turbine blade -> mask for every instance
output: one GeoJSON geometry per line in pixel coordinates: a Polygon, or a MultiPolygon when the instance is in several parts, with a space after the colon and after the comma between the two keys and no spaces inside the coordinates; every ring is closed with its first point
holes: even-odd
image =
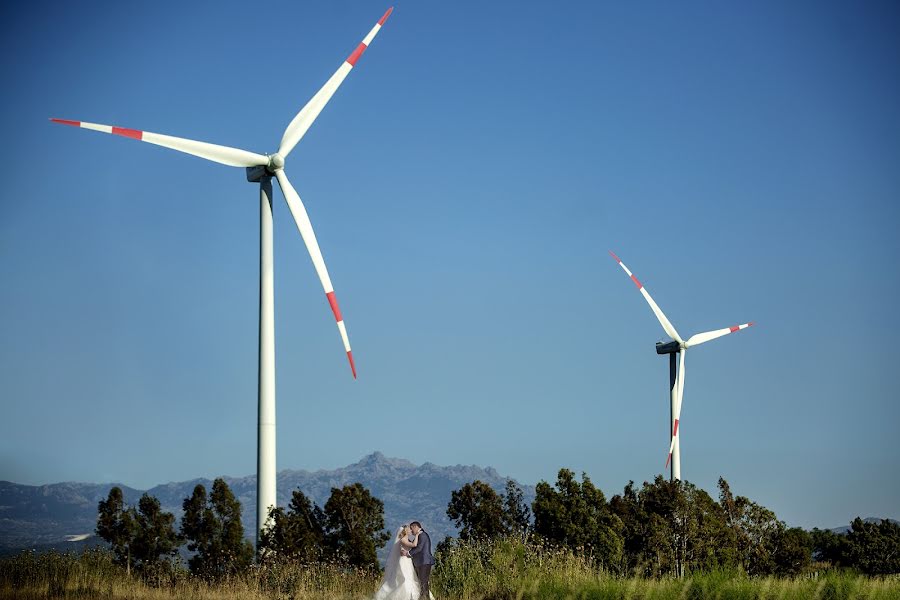
{"type": "Polygon", "coordinates": [[[144,131],[93,123],[52,118],[53,122],[131,138],[179,151],[225,165],[239,167],[250,167],[268,164],[268,157],[263,155],[235,148],[144,131]]]}
{"type": "Polygon", "coordinates": [[[753,322],[737,325],[727,328],[696,334],[690,337],[685,343],[685,347],[689,347],[696,346],[701,344],[738,331],[754,325],[753,322]]]}
{"type": "Polygon", "coordinates": [[[313,229],[304,205],[288,179],[283,169],[278,169],[275,174],[286,201],[309,253],[316,271],[320,279],[336,321],[350,365],[354,380],[356,377],[356,370],[347,332],[327,269],[313,229]]]}
{"type": "Polygon", "coordinates": [[[642,284],[624,264],[615,253],[609,251],[610,255],[622,268],[635,284],[651,308],[667,335],[680,343],[684,342],[674,327],[649,294],[646,289],[642,284]]]}
{"type": "Polygon", "coordinates": [[[685,365],[686,361],[686,349],[681,349],[681,355],[678,374],[676,384],[676,398],[674,414],[673,432],[671,438],[669,451],[665,466],[668,467],[677,440],[684,389],[684,384],[686,369],[685,365]]]}
{"type": "Polygon", "coordinates": [[[325,106],[375,37],[390,15],[393,9],[391,6],[363,40],[319,91],[315,94],[293,119],[285,130],[278,152],[282,157],[286,158],[316,119],[325,106]]]}

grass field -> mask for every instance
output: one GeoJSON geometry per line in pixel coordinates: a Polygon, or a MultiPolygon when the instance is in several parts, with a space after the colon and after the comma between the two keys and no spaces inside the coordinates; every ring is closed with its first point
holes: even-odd
{"type": "MultiPolygon", "coordinates": [[[[510,541],[455,549],[443,554],[433,576],[433,590],[438,600],[632,599],[636,600],[752,599],[900,599],[900,577],[876,578],[835,571],[788,579],[747,577],[736,573],[695,574],[682,579],[617,578],[594,568],[588,562],[566,553],[510,541]]],[[[96,598],[146,600],[157,599],[222,600],[293,599],[351,600],[371,597],[378,586],[378,576],[371,572],[347,570],[331,565],[285,565],[268,568],[255,568],[236,578],[215,583],[199,581],[181,568],[171,569],[152,578],[129,577],[104,551],[91,551],[81,555],[52,553],[39,554],[25,553],[0,561],[0,598],[96,598]]]]}

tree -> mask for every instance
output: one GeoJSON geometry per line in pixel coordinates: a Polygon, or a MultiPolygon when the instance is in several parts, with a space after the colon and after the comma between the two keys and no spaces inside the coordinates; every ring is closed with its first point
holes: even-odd
{"type": "Polygon", "coordinates": [[[900,525],[885,519],[878,522],[866,522],[858,517],[851,522],[851,527],[846,536],[847,554],[850,564],[868,575],[884,575],[896,573],[900,573],[900,525]]]}
{"type": "Polygon", "coordinates": [[[849,564],[847,544],[847,536],[836,533],[830,530],[821,530],[815,527],[810,533],[812,544],[812,557],[816,562],[825,563],[829,566],[836,567],[845,566],[849,564]]]}
{"type": "Polygon", "coordinates": [[[253,556],[253,548],[251,543],[244,538],[244,530],[241,520],[241,506],[224,480],[218,477],[213,483],[212,492],[208,499],[205,487],[201,484],[196,485],[191,497],[184,500],[183,505],[184,513],[181,524],[181,534],[188,542],[188,549],[197,553],[189,561],[190,572],[208,579],[215,579],[241,572],[251,564],[253,556]]]}
{"type": "Polygon", "coordinates": [[[100,538],[110,543],[117,563],[125,565],[128,574],[130,574],[132,561],[132,545],[135,535],[135,517],[133,508],[126,508],[121,488],[114,486],[110,491],[107,499],[99,501],[96,533],[100,538]]]}
{"type": "Polygon", "coordinates": [[[321,508],[313,503],[300,489],[293,492],[291,501],[287,509],[279,507],[270,509],[270,526],[264,530],[260,540],[259,554],[262,559],[272,558],[294,560],[306,563],[316,562],[326,557],[326,517],[321,508]]]}
{"type": "Polygon", "coordinates": [[[786,528],[782,530],[776,544],[773,559],[776,574],[782,576],[795,576],[804,573],[810,565],[812,556],[813,544],[811,535],[801,528],[796,527],[792,528],[786,528]]]}
{"type": "Polygon", "coordinates": [[[650,531],[650,520],[640,501],[632,480],[625,487],[622,494],[613,496],[610,501],[610,509],[622,522],[623,549],[622,560],[619,567],[619,572],[641,576],[647,576],[651,574],[653,561],[647,550],[649,545],[650,531]]]}
{"type": "Polygon", "coordinates": [[[777,519],[773,512],[743,496],[734,497],[727,482],[719,477],[720,503],[725,513],[726,524],[733,533],[738,561],[743,570],[751,575],[766,575],[776,572],[777,567],[774,554],[786,528],[785,524],[777,519]]]}
{"type": "Polygon", "coordinates": [[[377,549],[384,545],[391,536],[384,529],[384,506],[382,501],[375,497],[359,482],[339,488],[332,488],[330,496],[324,507],[324,513],[329,531],[329,542],[337,556],[353,566],[378,570],[377,549]]]}
{"type": "Polygon", "coordinates": [[[520,536],[524,539],[528,534],[531,527],[531,512],[524,500],[523,490],[511,479],[508,479],[503,497],[504,513],[504,523],[508,532],[513,535],[520,536]]]}
{"type": "Polygon", "coordinates": [[[534,518],[534,531],[549,541],[568,546],[591,557],[612,570],[617,569],[621,563],[623,542],[621,521],[611,510],[602,492],[594,486],[586,474],[582,474],[582,484],[577,483],[573,472],[567,469],[560,469],[555,489],[543,480],[536,487],[536,497],[532,507],[534,518]]]}
{"type": "Polygon", "coordinates": [[[196,484],[191,496],[182,502],[183,513],[180,526],[180,533],[187,542],[187,550],[198,553],[189,559],[188,564],[192,573],[199,574],[204,571],[204,559],[205,551],[212,543],[214,535],[212,528],[214,517],[208,503],[206,488],[201,484],[196,484]]]}
{"type": "Polygon", "coordinates": [[[645,482],[640,490],[636,490],[633,482],[629,482],[621,495],[614,496],[610,502],[611,509],[623,523],[624,552],[621,570],[635,575],[656,577],[668,574],[681,576],[687,573],[732,567],[736,561],[733,536],[725,521],[724,509],[703,490],[686,481],[669,481],[658,475],[652,483],[645,482]]]}
{"type": "Polygon", "coordinates": [[[477,480],[451,492],[451,499],[448,505],[447,512],[448,516],[460,530],[460,538],[465,541],[473,539],[485,539],[504,535],[508,531],[506,526],[507,518],[504,508],[504,500],[490,485],[477,480]]]}
{"type": "Polygon", "coordinates": [[[146,571],[162,566],[168,557],[175,555],[181,542],[174,528],[174,516],[170,513],[162,511],[159,500],[145,492],[140,499],[135,517],[135,536],[132,543],[133,557],[141,570],[146,571]]]}

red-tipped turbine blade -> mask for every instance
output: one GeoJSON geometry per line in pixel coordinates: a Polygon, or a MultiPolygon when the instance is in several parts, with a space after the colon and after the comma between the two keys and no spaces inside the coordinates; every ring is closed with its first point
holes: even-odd
{"type": "Polygon", "coordinates": [[[335,318],[350,365],[353,376],[356,379],[356,371],[355,364],[352,354],[347,331],[322,254],[304,204],[288,179],[283,169],[278,169],[275,174],[289,208],[312,260],[315,269],[323,287],[328,301],[335,318]]]}
{"type": "Polygon", "coordinates": [[[310,127],[353,68],[391,14],[394,7],[390,7],[369,33],[318,92],[308,102],[293,119],[284,132],[278,152],[281,156],[286,158],[310,127]]]}
{"type": "Polygon", "coordinates": [[[229,166],[242,167],[250,167],[268,164],[268,158],[262,155],[235,148],[145,131],[100,124],[62,119],[51,118],[51,122],[88,129],[138,140],[175,150],[229,166]]]}
{"type": "Polygon", "coordinates": [[[754,325],[753,322],[737,325],[727,328],[696,334],[692,336],[685,342],[685,346],[688,347],[695,346],[741,330],[745,329],[754,325]]]}
{"type": "Polygon", "coordinates": [[[684,342],[674,327],[649,294],[644,286],[619,258],[614,252],[608,251],[612,257],[633,281],[651,308],[667,335],[680,343],[684,342]]]}

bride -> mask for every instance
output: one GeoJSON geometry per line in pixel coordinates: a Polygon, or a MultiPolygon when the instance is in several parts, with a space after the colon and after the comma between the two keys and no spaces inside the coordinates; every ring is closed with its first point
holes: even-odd
{"type": "MultiPolygon", "coordinates": [[[[394,542],[385,565],[384,575],[381,586],[374,596],[374,600],[420,600],[420,587],[408,550],[416,547],[418,542],[418,535],[411,534],[408,525],[399,528],[394,538],[394,542]]],[[[434,600],[433,593],[430,599],[434,600]]]]}

